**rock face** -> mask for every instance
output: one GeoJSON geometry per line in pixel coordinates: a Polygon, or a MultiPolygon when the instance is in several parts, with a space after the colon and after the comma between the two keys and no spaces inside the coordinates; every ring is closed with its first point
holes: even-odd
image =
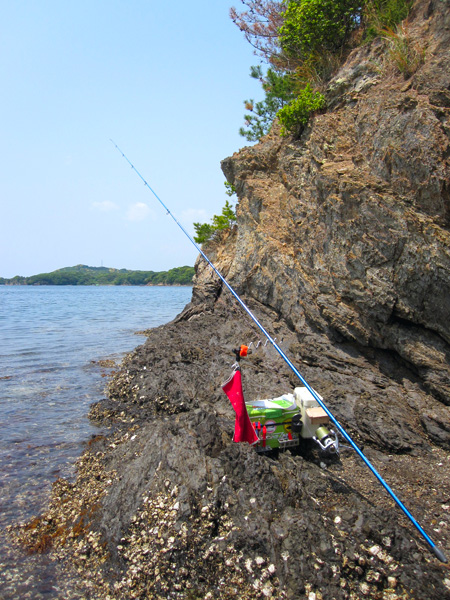
{"type": "Polygon", "coordinates": [[[274,308],[302,338],[308,332],[319,332],[326,340],[351,342],[364,354],[367,348],[386,351],[416,375],[422,387],[432,395],[427,409],[441,415],[441,439],[447,438],[450,400],[450,202],[449,125],[450,94],[449,11],[444,2],[418,3],[405,30],[411,47],[419,48],[426,61],[407,82],[397,71],[383,46],[357,49],[328,87],[328,97],[332,110],[317,116],[298,141],[283,140],[275,133],[256,146],[244,149],[222,163],[226,178],[236,186],[239,198],[238,227],[234,257],[228,271],[231,282],[239,290],[274,308]]]}
{"type": "MultiPolygon", "coordinates": [[[[223,171],[238,193],[237,227],[218,236],[205,251],[315,389],[432,538],[450,555],[450,270],[449,123],[450,101],[450,13],[447,2],[417,2],[403,32],[421,60],[407,79],[400,73],[383,42],[355,50],[326,90],[330,109],[314,117],[299,139],[281,139],[276,130],[252,148],[245,148],[223,162],[223,171]]],[[[192,301],[174,322],[149,332],[148,341],[131,355],[109,384],[108,398],[93,407],[92,416],[112,431],[91,441],[80,463],[77,481],[57,483],[48,513],[27,526],[20,535],[31,550],[52,548],[52,555],[77,574],[83,596],[95,598],[150,598],[399,599],[443,599],[450,594],[448,567],[437,562],[422,539],[356,455],[344,447],[340,459],[327,458],[312,446],[264,458],[247,445],[232,443],[234,413],[221,388],[234,363],[233,347],[259,339],[260,332],[204,262],[198,259],[192,301]]],[[[247,398],[270,398],[292,390],[299,383],[272,348],[262,346],[243,363],[244,392],[247,398]]]]}

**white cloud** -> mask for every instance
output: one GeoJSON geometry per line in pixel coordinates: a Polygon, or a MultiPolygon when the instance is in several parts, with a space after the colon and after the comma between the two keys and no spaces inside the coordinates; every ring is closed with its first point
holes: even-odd
{"type": "Polygon", "coordinates": [[[116,210],[119,208],[118,205],[111,201],[107,200],[99,202],[94,202],[91,207],[102,212],[108,212],[116,210]]]}
{"type": "Polygon", "coordinates": [[[127,210],[126,216],[127,220],[136,222],[145,220],[152,212],[148,205],[146,203],[138,202],[129,207],[128,212],[127,210]]]}

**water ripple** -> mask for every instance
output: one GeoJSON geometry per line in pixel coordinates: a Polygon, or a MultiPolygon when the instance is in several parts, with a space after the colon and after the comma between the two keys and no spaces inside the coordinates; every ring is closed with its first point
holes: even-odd
{"type": "MultiPolygon", "coordinates": [[[[103,397],[104,378],[98,360],[112,358],[116,360],[145,340],[134,333],[165,323],[175,317],[190,300],[191,289],[186,287],[168,287],[0,286],[0,530],[7,525],[28,519],[41,511],[48,497],[52,481],[59,477],[73,477],[73,464],[82,451],[83,444],[97,429],[86,419],[89,405],[103,397]]],[[[5,543],[0,543],[0,584],[1,598],[32,597],[35,581],[45,581],[43,593],[46,598],[58,598],[57,585],[53,579],[53,568],[45,558],[20,556],[5,543]]]]}

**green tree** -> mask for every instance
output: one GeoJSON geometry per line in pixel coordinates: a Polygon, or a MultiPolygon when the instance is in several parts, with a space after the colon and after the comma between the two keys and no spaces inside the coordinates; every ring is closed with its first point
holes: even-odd
{"type": "Polygon", "coordinates": [[[199,244],[203,244],[210,239],[215,231],[212,224],[195,222],[194,227],[196,234],[194,237],[194,241],[199,244]]]}
{"type": "Polygon", "coordinates": [[[236,190],[235,186],[227,181],[224,182],[224,183],[226,190],[226,194],[231,197],[235,194],[236,194],[236,190]]]}
{"type": "Polygon", "coordinates": [[[351,33],[361,25],[362,19],[362,9],[364,2],[360,0],[289,0],[286,4],[283,24],[279,30],[279,43],[284,53],[300,64],[312,58],[320,60],[320,56],[325,52],[338,53],[345,47],[349,40],[351,33]]]}
{"type": "Polygon", "coordinates": [[[342,62],[350,48],[359,41],[380,35],[386,37],[386,31],[392,30],[395,34],[395,25],[408,16],[413,0],[280,0],[241,0],[245,8],[242,12],[231,9],[231,18],[256,50],[270,65],[265,76],[261,66],[251,68],[251,76],[260,80],[265,96],[264,100],[257,102],[248,99],[244,104],[248,112],[244,115],[245,125],[238,132],[249,141],[257,141],[270,130],[273,120],[277,116],[283,120],[283,133],[293,130],[300,131],[313,111],[323,107],[323,97],[315,94],[319,93],[342,62]]]}
{"type": "Polygon", "coordinates": [[[222,230],[227,228],[231,226],[236,220],[236,216],[233,208],[227,199],[225,205],[222,209],[221,215],[214,215],[212,222],[214,230],[222,230]]]}
{"type": "Polygon", "coordinates": [[[221,215],[214,215],[210,224],[206,223],[193,223],[196,234],[194,237],[194,241],[199,244],[205,243],[212,238],[217,231],[229,228],[236,220],[235,212],[232,206],[228,200],[226,200],[225,205],[222,209],[221,215]]]}
{"type": "Polygon", "coordinates": [[[270,67],[264,76],[262,66],[251,66],[250,76],[255,79],[259,80],[265,93],[265,100],[256,103],[252,100],[246,100],[244,103],[245,108],[249,111],[244,117],[246,128],[241,126],[239,133],[249,141],[256,141],[268,133],[272,125],[274,119],[278,111],[295,97],[294,86],[295,88],[295,79],[291,73],[279,73],[270,67]]]}

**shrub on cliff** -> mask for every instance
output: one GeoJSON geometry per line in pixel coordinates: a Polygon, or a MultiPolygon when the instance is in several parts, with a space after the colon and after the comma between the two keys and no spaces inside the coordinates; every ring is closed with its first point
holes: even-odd
{"type": "Polygon", "coordinates": [[[292,0],[286,3],[287,7],[284,13],[283,25],[279,28],[279,44],[284,54],[300,64],[312,56],[318,56],[326,52],[340,52],[348,42],[352,32],[361,25],[363,1],[357,0],[292,0]]]}
{"type": "Polygon", "coordinates": [[[282,136],[288,133],[298,134],[306,125],[312,112],[322,109],[326,105],[324,95],[319,92],[314,92],[308,83],[300,94],[295,99],[278,111],[277,115],[282,127],[281,132],[282,136]]]}
{"type": "Polygon", "coordinates": [[[260,81],[265,94],[265,100],[256,103],[252,100],[246,100],[244,103],[245,107],[249,112],[244,117],[246,128],[240,128],[239,133],[249,141],[257,141],[268,132],[278,111],[296,97],[294,89],[295,85],[294,78],[291,73],[278,73],[273,69],[269,68],[264,76],[261,65],[251,67],[251,77],[260,81]]]}
{"type": "Polygon", "coordinates": [[[227,199],[225,205],[222,209],[221,215],[214,215],[211,223],[193,223],[196,234],[194,237],[194,241],[199,244],[205,243],[212,238],[217,231],[223,230],[229,228],[236,220],[236,216],[232,206],[227,199]]]}
{"type": "Polygon", "coordinates": [[[369,40],[383,34],[385,30],[394,30],[397,25],[407,17],[413,4],[413,0],[367,0],[364,4],[364,16],[365,38],[369,40]]]}
{"type": "Polygon", "coordinates": [[[359,26],[361,19],[361,3],[357,0],[287,0],[280,2],[257,0],[250,1],[242,0],[249,10],[238,15],[236,10],[232,9],[231,17],[262,56],[272,65],[263,76],[262,66],[251,68],[251,76],[260,80],[265,94],[264,100],[256,103],[252,100],[244,102],[248,112],[244,118],[246,127],[240,129],[239,133],[249,141],[257,141],[269,131],[275,117],[281,115],[284,120],[283,127],[284,132],[305,124],[315,105],[323,106],[323,97],[312,93],[309,86],[316,80],[323,80],[324,73],[328,74],[335,63],[329,57],[344,47],[352,31],[359,26]]]}
{"type": "Polygon", "coordinates": [[[266,98],[260,102],[246,101],[245,106],[249,112],[244,116],[246,127],[240,128],[240,134],[250,141],[257,141],[269,131],[275,116],[281,117],[284,131],[298,130],[299,126],[304,126],[313,110],[324,107],[320,92],[340,64],[350,48],[360,42],[381,35],[407,17],[413,0],[283,0],[279,2],[272,0],[240,0],[247,9],[239,14],[233,7],[231,17],[250,43],[256,48],[256,53],[263,57],[270,66],[264,76],[261,66],[252,67],[251,76],[260,79],[266,98]]]}

